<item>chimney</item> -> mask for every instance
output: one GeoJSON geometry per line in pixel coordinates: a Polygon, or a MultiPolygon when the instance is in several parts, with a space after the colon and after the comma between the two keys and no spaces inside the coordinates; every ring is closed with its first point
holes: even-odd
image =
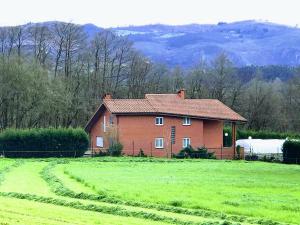
{"type": "Polygon", "coordinates": [[[105,95],[104,93],[103,99],[112,99],[112,95],[110,93],[106,93],[105,95]]]}
{"type": "Polygon", "coordinates": [[[177,93],[178,95],[181,99],[185,99],[185,89],[180,89],[177,93]]]}

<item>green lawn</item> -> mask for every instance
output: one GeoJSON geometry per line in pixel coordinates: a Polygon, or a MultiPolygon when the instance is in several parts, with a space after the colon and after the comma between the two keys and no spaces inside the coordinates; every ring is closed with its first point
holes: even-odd
{"type": "Polygon", "coordinates": [[[66,173],[83,181],[87,184],[95,187],[99,192],[103,192],[121,199],[173,205],[177,205],[188,208],[194,208],[209,209],[243,215],[266,218],[285,222],[296,223],[300,222],[300,166],[275,164],[256,162],[251,163],[242,161],[212,161],[204,160],[189,162],[126,162],[104,162],[93,160],[92,161],[78,162],[74,161],[63,166],[66,173]]]}
{"type": "Polygon", "coordinates": [[[300,224],[300,166],[254,162],[234,161],[200,160],[187,161],[158,159],[126,158],[111,158],[54,159],[45,160],[37,159],[26,159],[22,160],[0,159],[0,224],[167,224],[214,225],[220,224],[245,225],[255,224],[270,225],[275,221],[283,223],[300,224]]]}
{"type": "Polygon", "coordinates": [[[153,225],[165,224],[159,222],[149,221],[137,218],[129,217],[115,216],[101,213],[93,212],[86,210],[81,210],[65,207],[42,203],[39,203],[26,200],[15,199],[0,197],[0,225],[16,225],[14,224],[22,225],[72,225],[76,224],[85,225],[104,224],[108,225],[115,224],[123,224],[138,225],[143,224],[153,225]]]}

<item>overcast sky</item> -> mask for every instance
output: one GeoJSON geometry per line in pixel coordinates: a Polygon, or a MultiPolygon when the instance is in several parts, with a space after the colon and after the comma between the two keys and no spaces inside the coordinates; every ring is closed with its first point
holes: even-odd
{"type": "Polygon", "coordinates": [[[52,21],[53,20],[71,22],[82,24],[87,23],[92,23],[101,27],[110,27],[132,25],[138,25],[160,23],[164,24],[217,23],[220,21],[229,22],[253,19],[258,20],[265,20],[272,22],[294,26],[300,23],[300,0],[0,0],[0,25],[14,25],[32,22],[52,21]]]}

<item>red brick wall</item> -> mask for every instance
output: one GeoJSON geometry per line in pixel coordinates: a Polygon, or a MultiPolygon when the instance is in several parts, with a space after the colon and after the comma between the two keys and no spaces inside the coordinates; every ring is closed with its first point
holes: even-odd
{"type": "MultiPolygon", "coordinates": [[[[171,126],[176,126],[176,138],[175,143],[172,147],[172,153],[178,153],[183,147],[183,138],[187,137],[191,139],[191,145],[194,147],[204,146],[215,152],[219,159],[221,152],[220,148],[223,144],[223,121],[211,121],[207,120],[191,119],[191,125],[182,125],[183,121],[183,118],[176,117],[164,116],[164,124],[160,126],[155,125],[155,120],[156,116],[129,116],[121,115],[116,118],[114,122],[116,125],[117,123],[119,140],[124,145],[123,152],[127,155],[137,155],[142,148],[144,153],[149,156],[166,157],[171,155],[171,146],[170,142],[171,126]],[[155,149],[155,138],[164,138],[164,149],[155,149]]],[[[101,115],[99,119],[92,128],[90,134],[92,148],[100,150],[96,146],[96,136],[106,136],[103,132],[103,116],[105,115],[107,124],[109,123],[110,113],[106,110],[101,115]]],[[[107,140],[104,138],[104,149],[108,148],[107,140]]],[[[223,154],[228,154],[232,152],[223,148],[223,154]]]]}
{"type": "Polygon", "coordinates": [[[97,121],[93,126],[91,129],[90,133],[90,137],[91,147],[94,149],[98,150],[103,149],[103,150],[108,148],[109,146],[107,145],[109,145],[108,141],[104,139],[104,147],[102,148],[97,147],[96,144],[96,138],[97,136],[102,137],[104,137],[103,127],[104,117],[105,115],[106,124],[110,123],[109,122],[110,115],[109,111],[105,110],[101,115],[99,119],[97,121]]]}
{"type": "Polygon", "coordinates": [[[191,145],[195,146],[199,146],[203,145],[203,122],[200,120],[192,120],[192,124],[188,126],[182,125],[182,118],[170,117],[164,116],[164,124],[160,126],[155,125],[155,120],[156,116],[119,116],[118,120],[119,136],[119,140],[124,146],[124,152],[130,155],[137,154],[143,148],[144,153],[150,156],[150,155],[162,157],[170,156],[171,152],[170,136],[171,132],[171,126],[176,126],[176,139],[175,143],[172,147],[172,153],[178,153],[182,148],[182,139],[185,137],[191,138],[191,145]],[[155,138],[164,138],[164,149],[155,149],[155,138]]]}

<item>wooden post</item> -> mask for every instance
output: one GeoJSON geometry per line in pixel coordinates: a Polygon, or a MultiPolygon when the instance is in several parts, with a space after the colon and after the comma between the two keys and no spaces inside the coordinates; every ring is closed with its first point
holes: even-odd
{"type": "Polygon", "coordinates": [[[133,147],[132,145],[133,149],[133,157],[134,155],[134,140],[132,143],[133,147]]]}
{"type": "Polygon", "coordinates": [[[221,145],[221,161],[223,158],[223,145],[221,145]]]}
{"type": "Polygon", "coordinates": [[[234,157],[232,158],[235,158],[236,148],[236,122],[232,122],[232,140],[233,154],[234,157]]]}
{"type": "Polygon", "coordinates": [[[171,151],[170,154],[170,158],[172,158],[172,148],[173,144],[172,146],[172,139],[170,143],[171,144],[170,148],[171,146],[170,151],[171,151]]]}

